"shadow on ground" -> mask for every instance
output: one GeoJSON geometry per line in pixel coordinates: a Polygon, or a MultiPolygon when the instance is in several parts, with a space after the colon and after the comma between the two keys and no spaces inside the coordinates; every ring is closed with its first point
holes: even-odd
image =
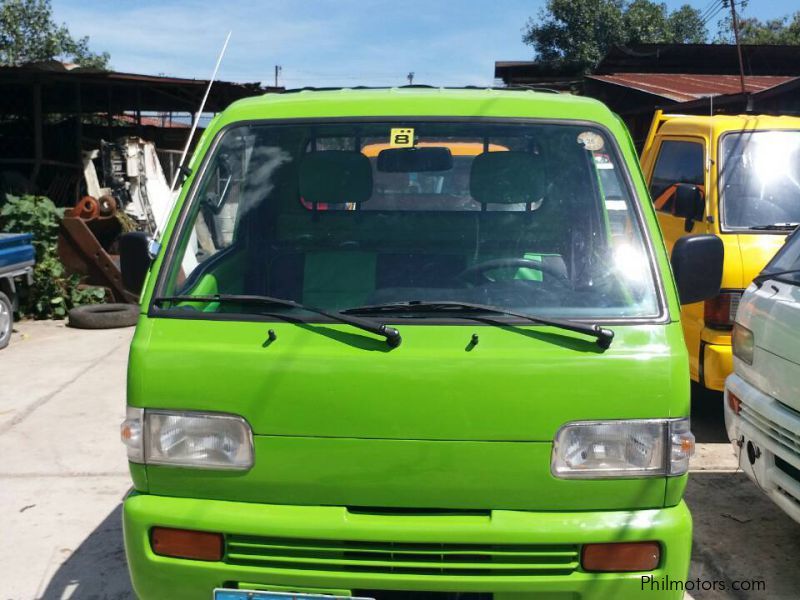
{"type": "Polygon", "coordinates": [[[725,590],[689,590],[696,600],[748,599],[757,600],[797,600],[800,587],[800,572],[797,568],[797,558],[800,554],[800,525],[792,520],[775,505],[742,473],[715,473],[693,472],[690,477],[685,498],[692,512],[694,526],[692,564],[689,580],[720,581],[725,585],[725,590]],[[734,581],[753,581],[763,581],[763,588],[744,591],[731,590],[734,581]]]}
{"type": "Polygon", "coordinates": [[[697,443],[728,443],[724,420],[723,403],[723,393],[701,388],[693,383],[691,393],[691,415],[692,431],[696,437],[697,443]]]}
{"type": "Polygon", "coordinates": [[[126,600],[134,598],[129,579],[122,540],[121,503],[112,511],[57,570],[40,598],[44,600],[61,600],[66,597],[72,600],[126,600]]]}

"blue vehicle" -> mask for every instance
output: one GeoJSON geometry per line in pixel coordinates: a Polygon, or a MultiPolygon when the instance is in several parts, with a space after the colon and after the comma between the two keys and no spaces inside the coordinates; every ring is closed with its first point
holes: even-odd
{"type": "Polygon", "coordinates": [[[24,282],[29,286],[32,282],[33,266],[35,262],[35,252],[31,242],[32,238],[31,234],[8,234],[0,233],[0,349],[5,348],[10,341],[13,323],[13,317],[18,305],[17,286],[20,281],[24,282]]]}

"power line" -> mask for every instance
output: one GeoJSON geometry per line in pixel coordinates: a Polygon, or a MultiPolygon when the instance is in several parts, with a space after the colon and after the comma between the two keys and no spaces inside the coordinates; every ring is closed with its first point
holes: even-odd
{"type": "Polygon", "coordinates": [[[701,17],[701,21],[703,26],[707,25],[712,18],[719,14],[722,10],[726,8],[726,4],[725,0],[717,0],[712,6],[712,7],[705,15],[701,17]]]}
{"type": "Polygon", "coordinates": [[[705,22],[709,16],[714,10],[714,9],[719,7],[720,4],[722,4],[722,0],[712,0],[701,12],[700,17],[701,21],[705,22]]]}

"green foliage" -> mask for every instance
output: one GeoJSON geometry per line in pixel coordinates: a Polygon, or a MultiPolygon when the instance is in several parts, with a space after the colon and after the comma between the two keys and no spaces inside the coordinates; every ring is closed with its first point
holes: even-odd
{"type": "Polygon", "coordinates": [[[5,205],[0,208],[0,231],[33,234],[33,243],[36,253],[36,261],[33,284],[27,294],[23,296],[20,311],[37,319],[52,318],[64,318],[68,310],[77,305],[103,302],[105,298],[105,289],[96,287],[82,286],[78,275],[68,275],[58,257],[56,247],[60,220],[63,215],[63,209],[58,209],[49,198],[38,196],[7,196],[5,205]]]}
{"type": "Polygon", "coordinates": [[[539,61],[553,63],[571,63],[583,69],[589,69],[597,63],[612,46],[619,44],[646,43],[703,43],[707,37],[707,31],[702,21],[700,12],[687,4],[669,13],[666,4],[643,0],[549,0],[540,12],[537,20],[529,19],[522,40],[534,48],[539,61]]]}
{"type": "Polygon", "coordinates": [[[64,209],[57,208],[49,198],[29,195],[19,197],[8,195],[5,204],[0,210],[0,224],[4,232],[31,233],[33,237],[33,244],[36,251],[37,260],[42,260],[49,251],[51,243],[54,243],[57,237],[60,221],[63,216],[64,209]]]}
{"type": "Polygon", "coordinates": [[[670,35],[669,30],[669,22],[666,4],[658,4],[645,0],[634,0],[623,13],[623,22],[624,28],[623,33],[627,38],[626,43],[653,43],[668,39],[670,35]]]}
{"type": "Polygon", "coordinates": [[[800,12],[796,12],[792,15],[764,21],[763,22],[756,18],[746,18],[739,22],[740,42],[744,44],[775,44],[800,45],[800,12]]]}
{"type": "MultiPolygon", "coordinates": [[[[745,44],[780,45],[800,45],[800,10],[788,16],[762,21],[755,17],[747,17],[743,15],[749,4],[749,0],[738,0],[736,4],[740,43],[745,44]]],[[[718,33],[714,41],[716,43],[731,44],[735,43],[729,0],[724,0],[724,11],[717,25],[718,33]]]]}
{"type": "Polygon", "coordinates": [[[53,19],[50,0],[0,0],[0,65],[18,65],[30,62],[52,60],[67,60],[85,67],[107,68],[110,57],[106,52],[99,54],[89,51],[89,37],[73,38],[65,24],[58,25],[53,19]]]}
{"type": "Polygon", "coordinates": [[[700,12],[686,3],[669,14],[668,18],[669,30],[672,42],[692,44],[700,44],[708,42],[708,32],[700,12]]]}

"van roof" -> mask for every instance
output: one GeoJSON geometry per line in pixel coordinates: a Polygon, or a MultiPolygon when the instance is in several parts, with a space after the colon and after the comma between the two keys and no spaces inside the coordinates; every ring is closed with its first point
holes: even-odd
{"type": "Polygon", "coordinates": [[[307,89],[280,94],[268,94],[236,101],[221,114],[220,125],[243,120],[356,117],[420,117],[424,116],[567,119],[575,119],[610,124],[617,120],[603,103],[593,99],[566,94],[524,89],[460,88],[435,88],[408,86],[404,87],[375,89],[343,88],[324,90],[307,89]]]}
{"type": "Polygon", "coordinates": [[[659,130],[661,132],[676,135],[691,133],[699,133],[705,136],[712,129],[715,135],[719,135],[727,131],[772,129],[800,129],[800,118],[794,116],[758,114],[714,115],[665,114],[661,117],[663,122],[659,130]]]}

